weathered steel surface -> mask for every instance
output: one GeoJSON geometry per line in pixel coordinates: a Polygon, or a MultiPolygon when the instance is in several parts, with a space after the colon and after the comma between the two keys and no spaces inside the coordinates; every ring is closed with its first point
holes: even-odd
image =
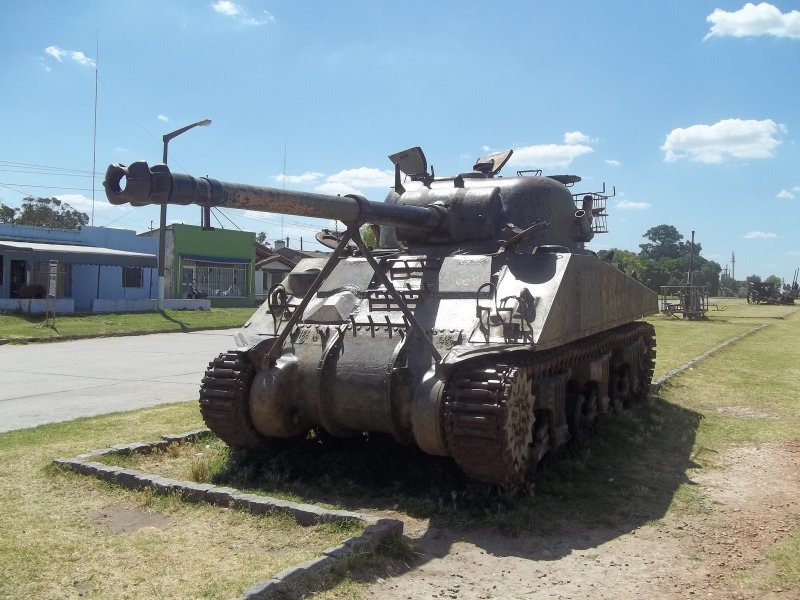
{"type": "Polygon", "coordinates": [[[572,439],[583,438],[600,415],[645,396],[652,377],[655,344],[652,327],[636,320],[658,311],[657,294],[584,247],[596,233],[606,232],[605,191],[573,195],[568,188],[581,180],[575,175],[495,177],[511,152],[478,159],[472,172],[439,179],[428,173],[422,150],[416,148],[392,155],[396,183],[383,202],[230,183],[170,172],[165,165],[110,165],[104,185],[110,202],[195,204],[338,219],[347,225],[329,258],[302,260],[236,335],[237,351],[222,354],[209,365],[201,390],[201,407],[208,426],[234,447],[265,447],[320,427],[336,437],[385,432],[430,454],[452,456],[469,477],[509,487],[522,486],[540,459],[572,439]],[[379,247],[371,250],[363,244],[358,228],[365,223],[379,226],[379,247]]]}

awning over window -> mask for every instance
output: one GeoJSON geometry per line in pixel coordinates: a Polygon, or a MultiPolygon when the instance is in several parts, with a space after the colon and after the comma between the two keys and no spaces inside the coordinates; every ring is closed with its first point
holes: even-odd
{"type": "Polygon", "coordinates": [[[153,254],[125,251],[101,247],[27,242],[0,240],[0,251],[12,251],[32,254],[32,258],[37,261],[57,260],[62,263],[73,264],[93,264],[109,266],[138,267],[157,267],[157,256],[153,254]]]}
{"type": "Polygon", "coordinates": [[[211,256],[185,254],[181,256],[183,259],[209,263],[224,264],[250,264],[252,259],[246,258],[235,258],[211,256]]]}

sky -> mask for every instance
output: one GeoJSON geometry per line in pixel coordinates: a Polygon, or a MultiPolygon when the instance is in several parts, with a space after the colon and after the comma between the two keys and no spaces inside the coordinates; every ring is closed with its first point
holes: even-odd
{"type": "MultiPolygon", "coordinates": [[[[110,206],[101,184],[108,163],[161,162],[162,135],[206,118],[213,121],[169,141],[171,170],[233,182],[327,193],[358,193],[380,202],[394,181],[388,154],[420,145],[439,176],[469,171],[477,158],[499,150],[515,150],[502,175],[521,169],[542,169],[545,174],[575,174],[583,177],[574,192],[616,191],[608,204],[608,234],[598,234],[588,247],[595,251],[614,247],[637,252],[647,230],[661,224],[674,225],[687,241],[693,230],[703,256],[733,271],[736,277],[776,275],[790,282],[800,262],[800,13],[789,0],[758,4],[720,0],[610,0],[406,1],[198,0],[34,0],[0,5],[0,203],[18,207],[25,196],[56,197],[89,214],[94,225],[145,231],[159,224],[159,207],[110,206]]],[[[214,226],[266,232],[268,241],[289,237],[289,247],[315,250],[314,232],[333,223],[280,215],[226,210],[215,213],[214,226]]],[[[199,207],[169,207],[168,221],[199,225],[199,207]]]]}

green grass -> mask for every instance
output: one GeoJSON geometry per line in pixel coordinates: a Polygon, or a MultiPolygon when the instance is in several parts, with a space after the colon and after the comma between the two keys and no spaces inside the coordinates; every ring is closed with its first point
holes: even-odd
{"type": "Polygon", "coordinates": [[[712,300],[725,310],[708,310],[707,319],[693,321],[658,315],[648,318],[657,328],[657,351],[655,379],[661,376],[727,340],[747,332],[763,324],[775,323],[800,311],[800,306],[748,305],[745,299],[725,299],[712,300]]]}
{"type": "Polygon", "coordinates": [[[55,341],[88,337],[150,333],[173,332],[196,330],[241,327],[255,311],[255,308],[214,308],[208,311],[177,311],[93,314],[57,315],[55,325],[45,323],[44,315],[0,314],[0,339],[6,339],[12,342],[39,341],[55,341]]]}
{"type": "MultiPolygon", "coordinates": [[[[266,456],[231,452],[213,437],[149,456],[108,458],[168,476],[202,480],[301,501],[359,510],[396,511],[410,518],[427,520],[432,530],[463,525],[462,534],[489,526],[514,536],[590,530],[611,539],[675,514],[700,515],[714,524],[714,508],[703,487],[689,480],[694,468],[720,468],[725,451],[735,445],[796,443],[800,429],[800,364],[795,349],[800,335],[800,318],[795,307],[768,307],[735,301],[725,311],[710,311],[708,321],[683,321],[653,316],[658,343],[656,373],[666,373],[730,337],[767,322],[768,327],[721,350],[665,385],[649,402],[602,421],[586,444],[567,447],[560,460],[545,464],[535,480],[535,492],[511,495],[467,480],[449,459],[428,456],[380,435],[340,441],[319,435],[266,456]],[[781,313],[766,314],[764,309],[780,308],[781,313]]],[[[224,553],[225,536],[215,536],[218,527],[235,529],[238,540],[268,535],[287,536],[285,529],[265,534],[254,521],[224,522],[197,507],[185,507],[168,499],[154,500],[48,467],[48,460],[102,446],[196,428],[200,424],[195,405],[181,404],[0,435],[0,596],[38,595],[60,597],[73,581],[97,582],[122,565],[121,557],[147,548],[132,538],[112,545],[103,538],[99,546],[114,557],[108,562],[92,548],[98,534],[90,518],[94,510],[112,504],[134,505],[198,524],[198,531],[208,531],[211,538],[198,542],[201,553],[224,553]],[[58,594],[40,584],[20,583],[19,577],[35,582],[48,577],[61,581],[58,594]],[[98,562],[96,567],[77,572],[83,552],[98,562]]],[[[800,527],[765,556],[765,571],[750,574],[748,586],[755,593],[774,582],[788,589],[800,588],[800,527]]],[[[205,587],[195,590],[197,597],[228,596],[259,578],[256,572],[243,575],[255,559],[247,552],[221,558],[237,576],[205,578],[205,587]]],[[[363,584],[348,569],[325,583],[322,598],[355,598],[364,596],[363,584]]],[[[144,581],[162,565],[142,564],[119,594],[142,598],[154,591],[169,598],[169,589],[136,587],[131,581],[144,581]]],[[[373,579],[390,559],[370,559],[360,564],[373,579]]],[[[169,552],[150,539],[154,551],[169,552]]],[[[241,551],[247,543],[237,541],[233,546],[241,551]]],[[[330,530],[313,535],[330,536],[330,530]]]]}
{"type": "Polygon", "coordinates": [[[774,569],[771,580],[775,586],[784,586],[788,588],[797,588],[800,583],[800,525],[795,527],[788,542],[781,545],[770,553],[768,557],[774,569]]]}
{"type": "Polygon", "coordinates": [[[335,524],[301,527],[288,515],[258,516],[208,505],[184,503],[175,497],[160,497],[146,491],[135,492],[53,467],[52,460],[120,442],[157,439],[160,433],[185,431],[202,426],[196,406],[184,403],[0,434],[0,598],[74,598],[80,596],[100,598],[230,598],[287,567],[320,555],[321,551],[357,534],[360,528],[335,524]],[[132,518],[148,527],[119,529],[132,518]]]}

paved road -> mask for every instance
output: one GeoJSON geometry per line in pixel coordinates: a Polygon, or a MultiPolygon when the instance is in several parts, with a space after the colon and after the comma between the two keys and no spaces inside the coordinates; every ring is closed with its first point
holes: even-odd
{"type": "Polygon", "coordinates": [[[0,432],[106,413],[122,411],[179,401],[197,401],[201,377],[209,361],[221,352],[235,347],[232,330],[222,330],[92,339],[66,342],[0,346],[0,432]]]}

